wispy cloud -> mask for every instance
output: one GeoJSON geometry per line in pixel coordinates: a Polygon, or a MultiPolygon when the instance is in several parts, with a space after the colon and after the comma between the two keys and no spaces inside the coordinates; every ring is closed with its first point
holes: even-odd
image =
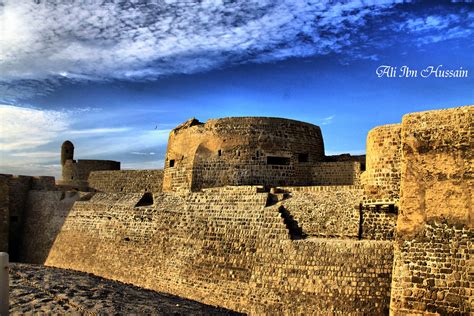
{"type": "Polygon", "coordinates": [[[38,158],[57,158],[59,154],[58,152],[46,151],[35,151],[31,152],[16,152],[11,154],[11,156],[18,157],[38,158]]]}
{"type": "MultiPolygon", "coordinates": [[[[0,73],[5,97],[15,98],[16,85],[8,84],[14,81],[21,81],[32,89],[44,83],[44,89],[37,87],[38,93],[47,93],[48,89],[54,89],[61,81],[125,79],[153,79],[165,74],[190,73],[208,70],[225,65],[249,62],[265,62],[293,57],[300,57],[339,51],[353,43],[351,35],[357,34],[357,29],[365,24],[368,17],[379,14],[385,9],[394,5],[397,0],[373,1],[296,1],[292,0],[278,1],[245,0],[231,1],[65,1],[26,1],[6,0],[0,13],[0,73]]],[[[28,95],[34,91],[25,91],[28,95]]]]}
{"type": "Polygon", "coordinates": [[[326,117],[322,119],[321,118],[321,123],[319,124],[324,125],[328,125],[332,123],[334,118],[335,118],[335,115],[331,115],[331,116],[326,117]]]}
{"type": "Polygon", "coordinates": [[[164,161],[165,160],[162,159],[153,161],[137,162],[132,162],[122,163],[121,166],[122,169],[159,169],[164,167],[164,161]]]}
{"type": "Polygon", "coordinates": [[[235,64],[254,62],[270,62],[283,59],[336,53],[357,58],[378,59],[377,49],[401,41],[406,45],[413,41],[420,45],[455,38],[468,38],[473,36],[474,15],[467,9],[454,5],[448,9],[417,12],[401,9],[400,0],[365,1],[319,0],[296,1],[292,0],[272,1],[265,0],[207,1],[26,1],[6,0],[0,10],[0,93],[2,100],[13,100],[18,97],[27,98],[37,94],[46,94],[65,82],[85,81],[124,80],[147,80],[170,74],[199,72],[235,64]],[[390,30],[380,37],[375,30],[390,30]],[[402,37],[410,33],[413,38],[402,37]]]}
{"type": "Polygon", "coordinates": [[[141,155],[145,156],[149,155],[152,156],[156,154],[155,152],[138,152],[134,151],[132,152],[131,153],[131,154],[136,155],[141,155]]]}
{"type": "Polygon", "coordinates": [[[131,130],[131,128],[125,127],[122,127],[118,128],[97,128],[78,130],[74,130],[68,131],[69,134],[74,135],[87,135],[98,134],[117,133],[126,132],[131,130]]]}
{"type": "Polygon", "coordinates": [[[0,173],[43,175],[52,174],[59,177],[61,167],[55,162],[59,160],[61,143],[66,139],[74,140],[76,147],[76,156],[80,159],[84,158],[91,159],[114,159],[114,157],[125,157],[131,153],[138,157],[132,161],[125,162],[140,164],[140,159],[149,161],[157,152],[149,150],[153,148],[164,147],[167,141],[169,130],[145,130],[129,127],[117,127],[79,128],[88,124],[87,120],[91,116],[87,117],[75,114],[84,111],[106,122],[110,121],[107,116],[107,111],[92,111],[80,109],[66,110],[43,110],[31,108],[26,108],[9,105],[0,105],[0,173]]]}
{"type": "Polygon", "coordinates": [[[29,108],[24,108],[7,105],[0,105],[0,151],[31,149],[46,144],[66,130],[69,126],[68,122],[69,118],[68,114],[63,112],[50,110],[41,110],[29,108]]]}

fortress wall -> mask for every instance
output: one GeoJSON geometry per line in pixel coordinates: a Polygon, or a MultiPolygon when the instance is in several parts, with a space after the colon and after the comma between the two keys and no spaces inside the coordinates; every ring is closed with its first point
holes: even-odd
{"type": "Polygon", "coordinates": [[[362,175],[365,192],[365,201],[369,203],[378,202],[394,203],[399,200],[400,182],[401,137],[401,124],[393,124],[376,127],[369,132],[367,138],[366,170],[362,175]]]}
{"type": "Polygon", "coordinates": [[[122,192],[126,193],[139,192],[162,192],[163,170],[118,170],[116,171],[92,171],[90,174],[88,179],[89,187],[98,191],[105,192],[122,192]]]}
{"type": "Polygon", "coordinates": [[[393,251],[391,243],[386,241],[363,241],[324,239],[311,239],[281,243],[273,248],[262,252],[260,259],[262,264],[256,265],[253,271],[251,282],[251,294],[252,302],[250,306],[252,314],[281,315],[285,314],[300,315],[331,315],[335,314],[350,315],[387,315],[390,298],[391,273],[393,260],[393,251]]]}
{"type": "Polygon", "coordinates": [[[377,313],[388,309],[388,286],[390,281],[392,250],[390,245],[384,242],[332,241],[316,239],[297,241],[290,240],[290,234],[278,210],[278,205],[267,207],[268,193],[257,193],[255,187],[222,187],[186,194],[164,193],[154,194],[154,205],[147,207],[133,207],[140,195],[96,193],[88,200],[77,201],[65,221],[46,262],[47,265],[84,271],[102,276],[236,310],[256,313],[277,311],[291,313],[296,310],[312,313],[328,313],[331,309],[348,313],[356,304],[360,313],[377,313]]]}
{"type": "Polygon", "coordinates": [[[361,162],[349,161],[338,161],[336,162],[324,162],[316,163],[312,168],[312,174],[313,172],[312,181],[313,185],[358,185],[360,182],[361,166],[361,162]]]}
{"type": "Polygon", "coordinates": [[[200,143],[207,137],[207,133],[202,123],[194,119],[191,119],[172,130],[169,136],[166,155],[163,180],[163,191],[171,191],[190,190],[192,183],[192,170],[196,151],[200,143]]]}
{"type": "Polygon", "coordinates": [[[230,185],[311,185],[311,166],[316,162],[324,160],[324,147],[320,128],[311,124],[291,120],[259,117],[241,117],[210,120],[204,124],[192,119],[179,126],[170,133],[165,166],[163,187],[165,191],[175,191],[179,188],[198,190],[202,188],[230,185]]]}
{"type": "Polygon", "coordinates": [[[398,215],[397,209],[392,205],[372,205],[368,206],[362,206],[361,239],[382,240],[392,240],[395,235],[396,224],[398,215]]]}
{"type": "Polygon", "coordinates": [[[6,177],[0,176],[0,252],[8,252],[9,230],[9,225],[10,221],[9,217],[9,189],[8,180],[6,177]]]}
{"type": "Polygon", "coordinates": [[[75,201],[85,194],[73,191],[68,192],[56,191],[40,191],[32,190],[28,192],[23,215],[21,238],[17,248],[17,261],[31,263],[43,264],[45,261],[56,237],[59,232],[75,201]]]}
{"type": "Polygon", "coordinates": [[[471,315],[474,311],[474,295],[472,275],[474,266],[473,249],[474,231],[465,227],[458,227],[446,224],[433,223],[425,225],[422,233],[417,235],[416,239],[408,240],[401,240],[395,244],[395,254],[390,308],[394,315],[421,314],[437,313],[441,315],[471,315]]]}
{"type": "Polygon", "coordinates": [[[473,206],[474,127],[474,106],[467,106],[452,109],[415,113],[403,116],[402,125],[402,148],[400,213],[397,223],[397,241],[395,245],[395,256],[391,311],[396,315],[411,313],[469,314],[474,312],[472,268],[474,264],[473,252],[474,228],[473,206]]]}
{"type": "Polygon", "coordinates": [[[281,204],[290,215],[296,220],[303,231],[307,236],[318,237],[325,237],[350,238],[357,239],[359,234],[359,227],[360,217],[359,204],[362,198],[363,190],[352,186],[340,186],[336,187],[329,186],[327,190],[313,191],[308,186],[306,191],[295,191],[290,187],[284,189],[291,192],[291,198],[282,201],[281,204]]]}
{"type": "Polygon", "coordinates": [[[59,184],[77,186],[81,188],[87,188],[88,183],[87,182],[90,173],[94,171],[111,170],[120,170],[120,162],[107,160],[77,160],[77,161],[69,159],[65,161],[64,165],[62,167],[62,179],[59,184]]]}
{"type": "Polygon", "coordinates": [[[111,170],[120,170],[120,162],[107,160],[78,160],[76,164],[77,171],[77,175],[79,179],[87,181],[89,175],[92,171],[111,170]]]}
{"type": "Polygon", "coordinates": [[[2,218],[1,222],[4,229],[0,233],[3,237],[0,238],[3,249],[8,250],[12,260],[18,260],[22,236],[23,225],[25,218],[25,211],[28,192],[33,189],[42,190],[55,190],[55,182],[54,177],[42,176],[43,177],[21,176],[15,176],[8,174],[0,174],[0,186],[2,187],[0,197],[0,209],[2,209],[0,217],[2,218]]]}

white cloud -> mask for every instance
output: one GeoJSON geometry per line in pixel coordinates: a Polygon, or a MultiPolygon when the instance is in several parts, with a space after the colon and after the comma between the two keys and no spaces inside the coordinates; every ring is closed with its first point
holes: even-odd
{"type": "Polygon", "coordinates": [[[319,124],[323,125],[327,125],[332,123],[335,116],[336,115],[332,115],[327,117],[326,117],[322,119],[321,118],[321,123],[319,124]]]}
{"type": "Polygon", "coordinates": [[[131,154],[136,155],[146,155],[144,156],[149,155],[155,155],[155,153],[153,152],[139,152],[133,151],[135,152],[131,152],[131,154]]]}
{"type": "Polygon", "coordinates": [[[63,112],[50,110],[39,110],[31,108],[24,108],[7,105],[0,105],[0,151],[19,150],[35,148],[48,143],[66,130],[69,125],[69,115],[63,112]]]}
{"type": "Polygon", "coordinates": [[[59,157],[59,152],[43,151],[37,151],[33,152],[26,152],[12,153],[11,156],[18,157],[38,158],[55,158],[59,157]]]}
{"type": "MultiPolygon", "coordinates": [[[[107,122],[111,121],[107,115],[116,115],[105,111],[87,109],[89,108],[58,111],[54,110],[44,110],[6,105],[0,105],[0,173],[5,173],[35,175],[49,175],[60,176],[60,167],[57,163],[60,156],[60,144],[66,139],[73,140],[76,148],[75,155],[76,159],[104,159],[121,160],[114,157],[121,157],[132,152],[138,154],[136,160],[145,159],[157,155],[151,149],[158,150],[166,144],[170,129],[145,130],[129,127],[102,127],[89,129],[80,127],[89,124],[88,120],[92,118],[107,122]],[[75,115],[78,113],[87,113],[87,115],[75,115]],[[78,128],[72,130],[72,125],[78,128]]],[[[141,162],[135,161],[128,164],[135,163],[138,167],[141,162]]],[[[143,165],[150,164],[146,160],[143,165]]]]}
{"type": "MultiPolygon", "coordinates": [[[[7,83],[17,80],[50,80],[47,88],[53,89],[59,78],[70,80],[152,79],[162,75],[176,73],[190,73],[211,69],[226,64],[254,61],[262,62],[285,58],[306,56],[340,50],[352,43],[349,34],[365,23],[365,18],[393,5],[396,1],[382,1],[367,3],[360,1],[294,1],[242,0],[230,2],[212,1],[163,2],[159,1],[38,1],[26,1],[6,0],[0,13],[0,80],[4,82],[3,90],[13,89],[12,95],[19,91],[7,83]]],[[[32,82],[33,87],[39,82],[32,82]]]]}
{"type": "Polygon", "coordinates": [[[121,165],[121,169],[130,169],[134,170],[139,169],[159,169],[164,168],[164,160],[160,159],[162,160],[151,161],[141,162],[132,162],[122,163],[121,165]]]}
{"type": "Polygon", "coordinates": [[[100,134],[113,133],[117,133],[126,132],[131,130],[131,128],[125,127],[121,127],[119,128],[97,128],[78,130],[72,130],[68,132],[69,134],[74,135],[83,135],[100,134]]]}

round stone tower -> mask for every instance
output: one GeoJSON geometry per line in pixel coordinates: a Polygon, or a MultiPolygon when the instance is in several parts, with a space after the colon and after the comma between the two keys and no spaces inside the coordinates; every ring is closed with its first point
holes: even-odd
{"type": "Polygon", "coordinates": [[[163,191],[177,191],[183,189],[198,190],[202,188],[208,188],[229,185],[259,185],[272,186],[295,185],[311,185],[315,182],[314,177],[313,166],[325,160],[323,139],[320,128],[311,124],[287,119],[264,117],[229,117],[231,118],[212,119],[204,123],[192,119],[175,128],[170,134],[167,151],[163,184],[163,191]]]}
{"type": "Polygon", "coordinates": [[[64,166],[65,162],[68,160],[73,160],[74,156],[74,146],[72,142],[68,140],[67,140],[62,144],[61,149],[61,165],[64,166]]]}
{"type": "Polygon", "coordinates": [[[367,203],[394,203],[399,200],[400,186],[401,168],[400,164],[401,158],[401,124],[391,124],[377,127],[368,132],[366,146],[367,150],[366,169],[362,177],[362,181],[364,185],[365,199],[367,203]]]}

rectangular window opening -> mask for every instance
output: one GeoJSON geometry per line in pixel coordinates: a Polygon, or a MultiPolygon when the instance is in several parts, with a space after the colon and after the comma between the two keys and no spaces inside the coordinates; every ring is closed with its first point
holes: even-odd
{"type": "Polygon", "coordinates": [[[304,163],[309,162],[309,154],[307,153],[302,153],[298,154],[298,162],[300,163],[304,163]]]}
{"type": "Polygon", "coordinates": [[[169,162],[169,167],[171,168],[175,166],[175,160],[173,159],[172,158],[169,162]]]}
{"type": "Polygon", "coordinates": [[[288,157],[271,156],[267,156],[267,164],[270,165],[289,165],[290,163],[290,158],[288,157]]]}

